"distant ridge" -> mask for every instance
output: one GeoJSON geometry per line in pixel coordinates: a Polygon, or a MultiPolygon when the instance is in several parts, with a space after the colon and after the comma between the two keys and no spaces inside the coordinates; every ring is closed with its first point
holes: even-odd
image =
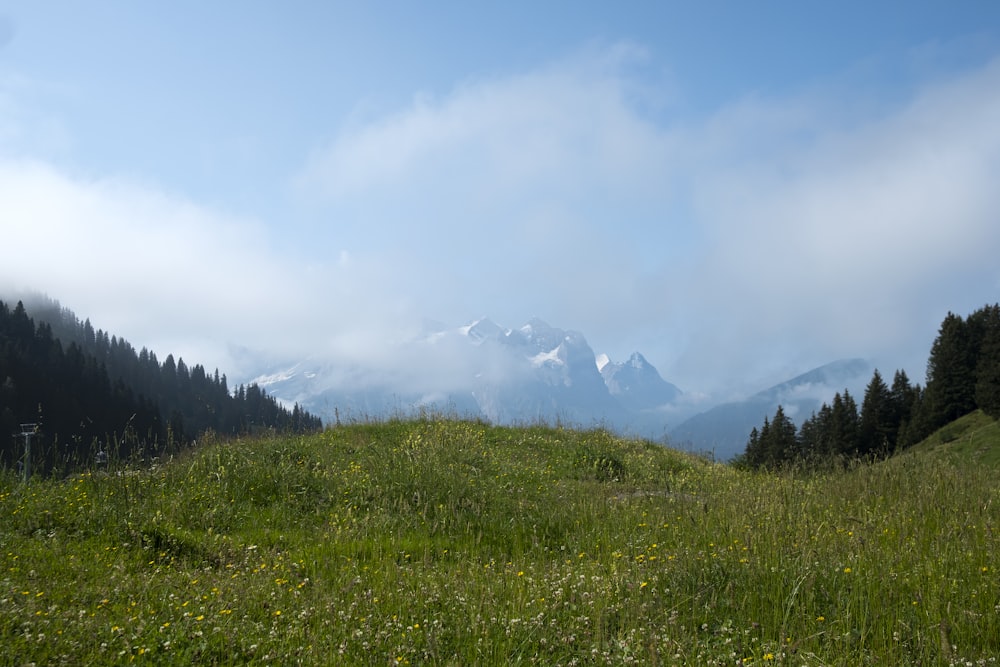
{"type": "Polygon", "coordinates": [[[870,363],[862,358],[850,358],[832,362],[803,373],[791,379],[761,391],[744,400],[721,404],[688,419],[669,431],[670,441],[678,447],[714,452],[717,457],[727,459],[743,451],[752,429],[761,425],[766,417],[772,416],[779,405],[783,406],[787,415],[799,424],[838,392],[849,391],[854,395],[860,394],[872,370],[870,363]]]}

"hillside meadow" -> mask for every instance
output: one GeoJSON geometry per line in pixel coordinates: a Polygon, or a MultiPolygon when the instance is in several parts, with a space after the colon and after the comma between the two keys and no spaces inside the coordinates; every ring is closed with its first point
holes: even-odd
{"type": "Polygon", "coordinates": [[[751,473],[641,441],[621,439],[604,432],[541,427],[507,428],[441,418],[338,426],[320,434],[208,443],[150,468],[132,468],[122,463],[61,479],[35,479],[26,485],[11,471],[0,476],[0,664],[555,665],[993,665],[1000,654],[1000,493],[996,477],[1000,437],[995,421],[971,415],[912,451],[880,463],[819,472],[751,473]]]}

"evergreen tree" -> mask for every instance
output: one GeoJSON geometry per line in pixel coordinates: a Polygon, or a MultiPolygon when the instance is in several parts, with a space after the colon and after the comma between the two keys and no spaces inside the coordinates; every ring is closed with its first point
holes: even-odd
{"type": "Polygon", "coordinates": [[[757,469],[764,467],[777,468],[787,464],[799,458],[799,449],[795,425],[786,415],[782,406],[779,406],[772,421],[766,415],[763,424],[759,432],[755,427],[751,432],[743,457],[742,462],[748,467],[757,469]]]}
{"type": "Polygon", "coordinates": [[[976,374],[975,399],[977,406],[987,414],[995,418],[1000,418],[1000,308],[996,305],[985,309],[982,325],[983,331],[981,344],[976,362],[976,374]]]}
{"type": "Polygon", "coordinates": [[[828,428],[830,417],[830,408],[828,404],[824,403],[818,412],[814,412],[810,417],[805,420],[799,430],[798,437],[800,454],[805,460],[814,462],[828,457],[830,453],[825,436],[825,432],[828,428]]]}
{"type": "Polygon", "coordinates": [[[866,389],[861,408],[858,431],[858,454],[862,456],[878,455],[883,456],[894,449],[898,424],[890,390],[883,380],[877,368],[866,389]]]}
{"type": "Polygon", "coordinates": [[[778,467],[794,462],[799,457],[797,434],[797,430],[791,419],[786,416],[783,407],[779,405],[774,416],[771,421],[767,439],[762,439],[761,445],[764,450],[768,465],[778,467]]]}
{"type": "Polygon", "coordinates": [[[763,463],[763,454],[760,448],[760,440],[759,433],[756,427],[753,427],[748,440],[743,457],[743,462],[747,467],[754,468],[759,468],[763,463]]]}
{"type": "Polygon", "coordinates": [[[976,409],[975,396],[975,362],[976,354],[973,331],[961,317],[949,312],[942,323],[939,333],[932,346],[928,363],[924,406],[923,425],[928,433],[976,409]]]}
{"type": "Polygon", "coordinates": [[[837,393],[834,397],[830,413],[830,418],[826,435],[830,456],[841,456],[852,457],[858,454],[859,420],[856,402],[846,388],[842,394],[837,393]]]}
{"type": "Polygon", "coordinates": [[[920,386],[912,386],[906,373],[902,370],[897,370],[894,376],[892,385],[890,389],[890,401],[892,408],[892,419],[895,429],[895,438],[893,444],[896,448],[912,445],[907,436],[916,406],[920,391],[920,386]]]}
{"type": "MultiPolygon", "coordinates": [[[[293,430],[301,432],[322,428],[321,421],[301,408],[286,409],[255,385],[231,395],[225,375],[207,376],[202,366],[189,367],[182,359],[175,362],[171,354],[161,366],[154,353],[144,348],[138,353],[128,342],[97,329],[51,301],[38,308],[48,318],[35,324],[23,302],[13,310],[0,300],[0,429],[7,433],[18,432],[19,423],[44,421],[44,432],[37,440],[39,455],[39,470],[58,461],[83,460],[92,446],[141,446],[143,456],[157,454],[167,442],[167,421],[160,416],[167,414],[174,443],[189,443],[206,430],[235,434],[248,432],[252,420],[255,429],[293,430]]],[[[0,447],[0,465],[11,464],[21,455],[13,439],[0,447]]],[[[121,448],[119,454],[126,458],[133,452],[121,448]]]]}
{"type": "Polygon", "coordinates": [[[769,465],[770,463],[768,456],[769,454],[767,443],[770,439],[770,422],[769,417],[765,416],[763,424],[759,432],[758,443],[758,454],[755,460],[756,465],[752,467],[761,468],[769,465]]]}

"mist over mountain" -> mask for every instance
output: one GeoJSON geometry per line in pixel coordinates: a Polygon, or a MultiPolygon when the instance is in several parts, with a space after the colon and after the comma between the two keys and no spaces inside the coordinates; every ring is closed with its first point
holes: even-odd
{"type": "Polygon", "coordinates": [[[757,393],[742,401],[727,402],[695,415],[669,430],[671,444],[684,448],[714,453],[717,458],[728,459],[743,451],[752,430],[774,414],[780,404],[786,413],[798,426],[825,402],[829,402],[835,393],[847,390],[853,395],[860,397],[873,368],[865,359],[854,358],[836,361],[819,367],[757,393]]]}
{"type": "Polygon", "coordinates": [[[432,324],[396,352],[399,363],[393,368],[367,369],[360,365],[347,365],[307,360],[259,374],[254,380],[280,400],[299,403],[328,420],[376,418],[411,414],[427,409],[504,424],[543,422],[585,426],[605,425],[619,432],[662,440],[666,432],[668,411],[683,392],[661,378],[656,369],[637,352],[625,363],[610,362],[604,354],[598,358],[582,333],[555,327],[536,317],[517,328],[504,328],[486,317],[455,329],[432,324]]]}
{"type": "Polygon", "coordinates": [[[708,408],[662,377],[639,351],[621,363],[595,353],[582,333],[553,326],[535,317],[518,328],[506,328],[485,317],[453,329],[433,322],[392,355],[398,362],[394,367],[366,368],[361,362],[347,365],[310,359],[275,368],[253,379],[282,402],[297,403],[329,422],[410,415],[429,410],[505,424],[544,422],[586,427],[601,425],[623,434],[643,437],[698,451],[712,451],[720,458],[729,458],[743,450],[749,431],[782,404],[789,415],[800,422],[836,393],[846,388],[860,394],[871,368],[864,359],[848,359],[830,363],[759,392],[746,399],[708,408]]]}
{"type": "Polygon", "coordinates": [[[679,388],[663,379],[655,367],[646,360],[641,353],[635,351],[626,362],[618,363],[613,362],[604,354],[597,360],[602,378],[610,393],[614,396],[628,409],[635,412],[654,410],[677,400],[683,393],[679,388]]]}

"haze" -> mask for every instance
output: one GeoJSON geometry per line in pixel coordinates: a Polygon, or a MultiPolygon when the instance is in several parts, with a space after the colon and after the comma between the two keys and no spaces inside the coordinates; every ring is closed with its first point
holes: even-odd
{"type": "MultiPolygon", "coordinates": [[[[431,319],[456,327],[483,316],[513,328],[533,317],[584,333],[591,346],[619,361],[639,349],[667,379],[688,392],[729,396],[761,388],[837,358],[865,356],[889,375],[899,367],[921,382],[930,345],[947,311],[963,314],[997,300],[1000,285],[1000,3],[525,3],[143,3],[6,3],[0,14],[0,194],[3,249],[0,290],[39,290],[131,343],[241,376],[248,349],[274,360],[325,358],[406,374],[405,346],[431,319]]],[[[413,373],[461,373],[462,364],[428,364],[424,358],[413,373]]]]}

